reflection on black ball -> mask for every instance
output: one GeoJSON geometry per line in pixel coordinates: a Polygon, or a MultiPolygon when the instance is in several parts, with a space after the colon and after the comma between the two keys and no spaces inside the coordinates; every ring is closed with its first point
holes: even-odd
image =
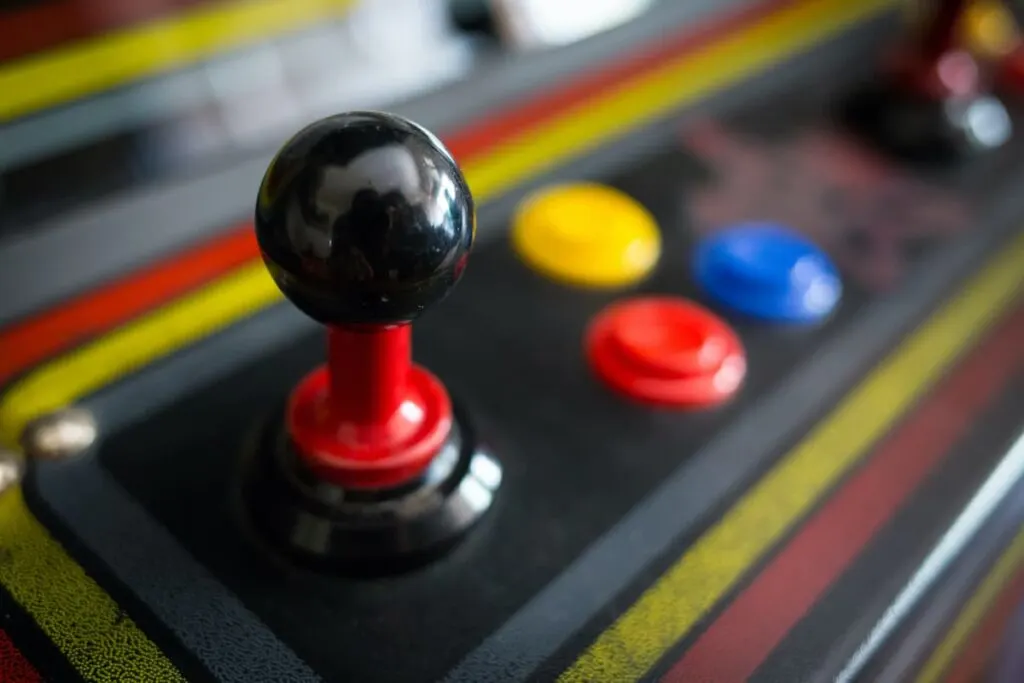
{"type": "Polygon", "coordinates": [[[255,215],[256,236],[267,268],[283,293],[306,314],[325,324],[384,324],[410,321],[427,307],[443,299],[461,277],[475,235],[475,214],[471,194],[455,161],[437,138],[416,124],[395,115],[373,112],[356,112],[328,117],[302,130],[286,143],[268,168],[260,188],[255,215]]]}

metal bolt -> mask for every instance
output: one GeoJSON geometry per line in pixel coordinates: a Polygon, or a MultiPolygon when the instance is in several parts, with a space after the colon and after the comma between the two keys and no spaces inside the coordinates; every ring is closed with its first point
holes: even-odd
{"type": "Polygon", "coordinates": [[[24,430],[21,441],[26,457],[44,459],[63,459],[77,456],[91,447],[97,438],[98,432],[96,421],[90,412],[79,408],[68,408],[48,414],[33,421],[24,430]]]}
{"type": "Polygon", "coordinates": [[[20,455],[12,451],[0,448],[0,494],[17,483],[20,479],[24,470],[23,465],[23,461],[20,455]]]}

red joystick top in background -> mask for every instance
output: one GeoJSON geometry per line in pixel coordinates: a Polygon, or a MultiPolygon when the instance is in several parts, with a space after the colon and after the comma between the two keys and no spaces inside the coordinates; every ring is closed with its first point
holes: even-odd
{"type": "Polygon", "coordinates": [[[411,321],[429,306],[444,298],[461,277],[474,238],[475,222],[472,197],[454,160],[436,137],[405,118],[374,112],[356,112],[323,119],[296,134],[275,157],[261,185],[255,220],[257,238],[268,270],[283,293],[301,310],[328,327],[328,364],[305,377],[291,395],[286,414],[287,429],[300,457],[319,478],[347,487],[384,488],[398,486],[420,475],[446,442],[453,422],[449,395],[436,377],[411,362],[411,321]]]}
{"type": "Polygon", "coordinates": [[[960,26],[968,5],[967,0],[914,0],[912,6],[912,37],[896,51],[889,69],[905,86],[926,96],[941,99],[952,97],[965,97],[977,94],[982,90],[982,75],[980,66],[974,56],[959,44],[960,26]]]}
{"type": "Polygon", "coordinates": [[[914,36],[913,44],[917,52],[925,59],[936,59],[947,52],[957,47],[959,26],[968,7],[968,0],[915,0],[911,7],[914,36]]]}

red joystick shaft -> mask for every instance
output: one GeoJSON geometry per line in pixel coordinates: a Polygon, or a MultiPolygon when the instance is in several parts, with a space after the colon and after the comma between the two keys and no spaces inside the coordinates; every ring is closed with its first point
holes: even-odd
{"type": "Polygon", "coordinates": [[[328,327],[328,363],[307,376],[293,392],[287,412],[288,429],[299,454],[317,476],[340,485],[356,488],[385,488],[398,486],[415,478],[423,472],[443,445],[450,431],[452,420],[450,400],[442,384],[431,373],[411,362],[411,326],[407,324],[328,327]]]}
{"type": "Polygon", "coordinates": [[[368,327],[358,330],[334,326],[328,327],[328,371],[330,379],[330,398],[333,410],[340,419],[367,429],[384,429],[407,398],[407,381],[412,366],[411,355],[411,326],[407,325],[368,327]]]}

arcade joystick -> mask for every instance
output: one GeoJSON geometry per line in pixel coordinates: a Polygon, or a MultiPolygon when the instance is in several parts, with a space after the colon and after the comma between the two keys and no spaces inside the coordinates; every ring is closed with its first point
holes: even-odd
{"type": "Polygon", "coordinates": [[[885,150],[910,158],[931,161],[946,161],[966,158],[1003,145],[1011,135],[1011,120],[1002,102],[991,93],[982,65],[961,42],[962,24],[969,0],[914,0],[910,5],[912,18],[910,35],[884,66],[880,75],[851,98],[846,113],[851,122],[885,150]]]}
{"type": "Polygon", "coordinates": [[[462,276],[476,231],[472,197],[456,163],[438,139],[415,124],[392,114],[356,112],[326,118],[304,129],[286,143],[268,168],[259,192],[255,216],[256,235],[267,269],[285,296],[304,313],[327,326],[327,365],[314,370],[293,390],[281,415],[264,425],[242,461],[241,497],[245,519],[261,540],[290,558],[340,570],[387,572],[426,560],[454,544],[490,506],[502,475],[497,461],[482,449],[466,415],[434,375],[411,361],[411,322],[429,306],[442,300],[462,276]]]}

